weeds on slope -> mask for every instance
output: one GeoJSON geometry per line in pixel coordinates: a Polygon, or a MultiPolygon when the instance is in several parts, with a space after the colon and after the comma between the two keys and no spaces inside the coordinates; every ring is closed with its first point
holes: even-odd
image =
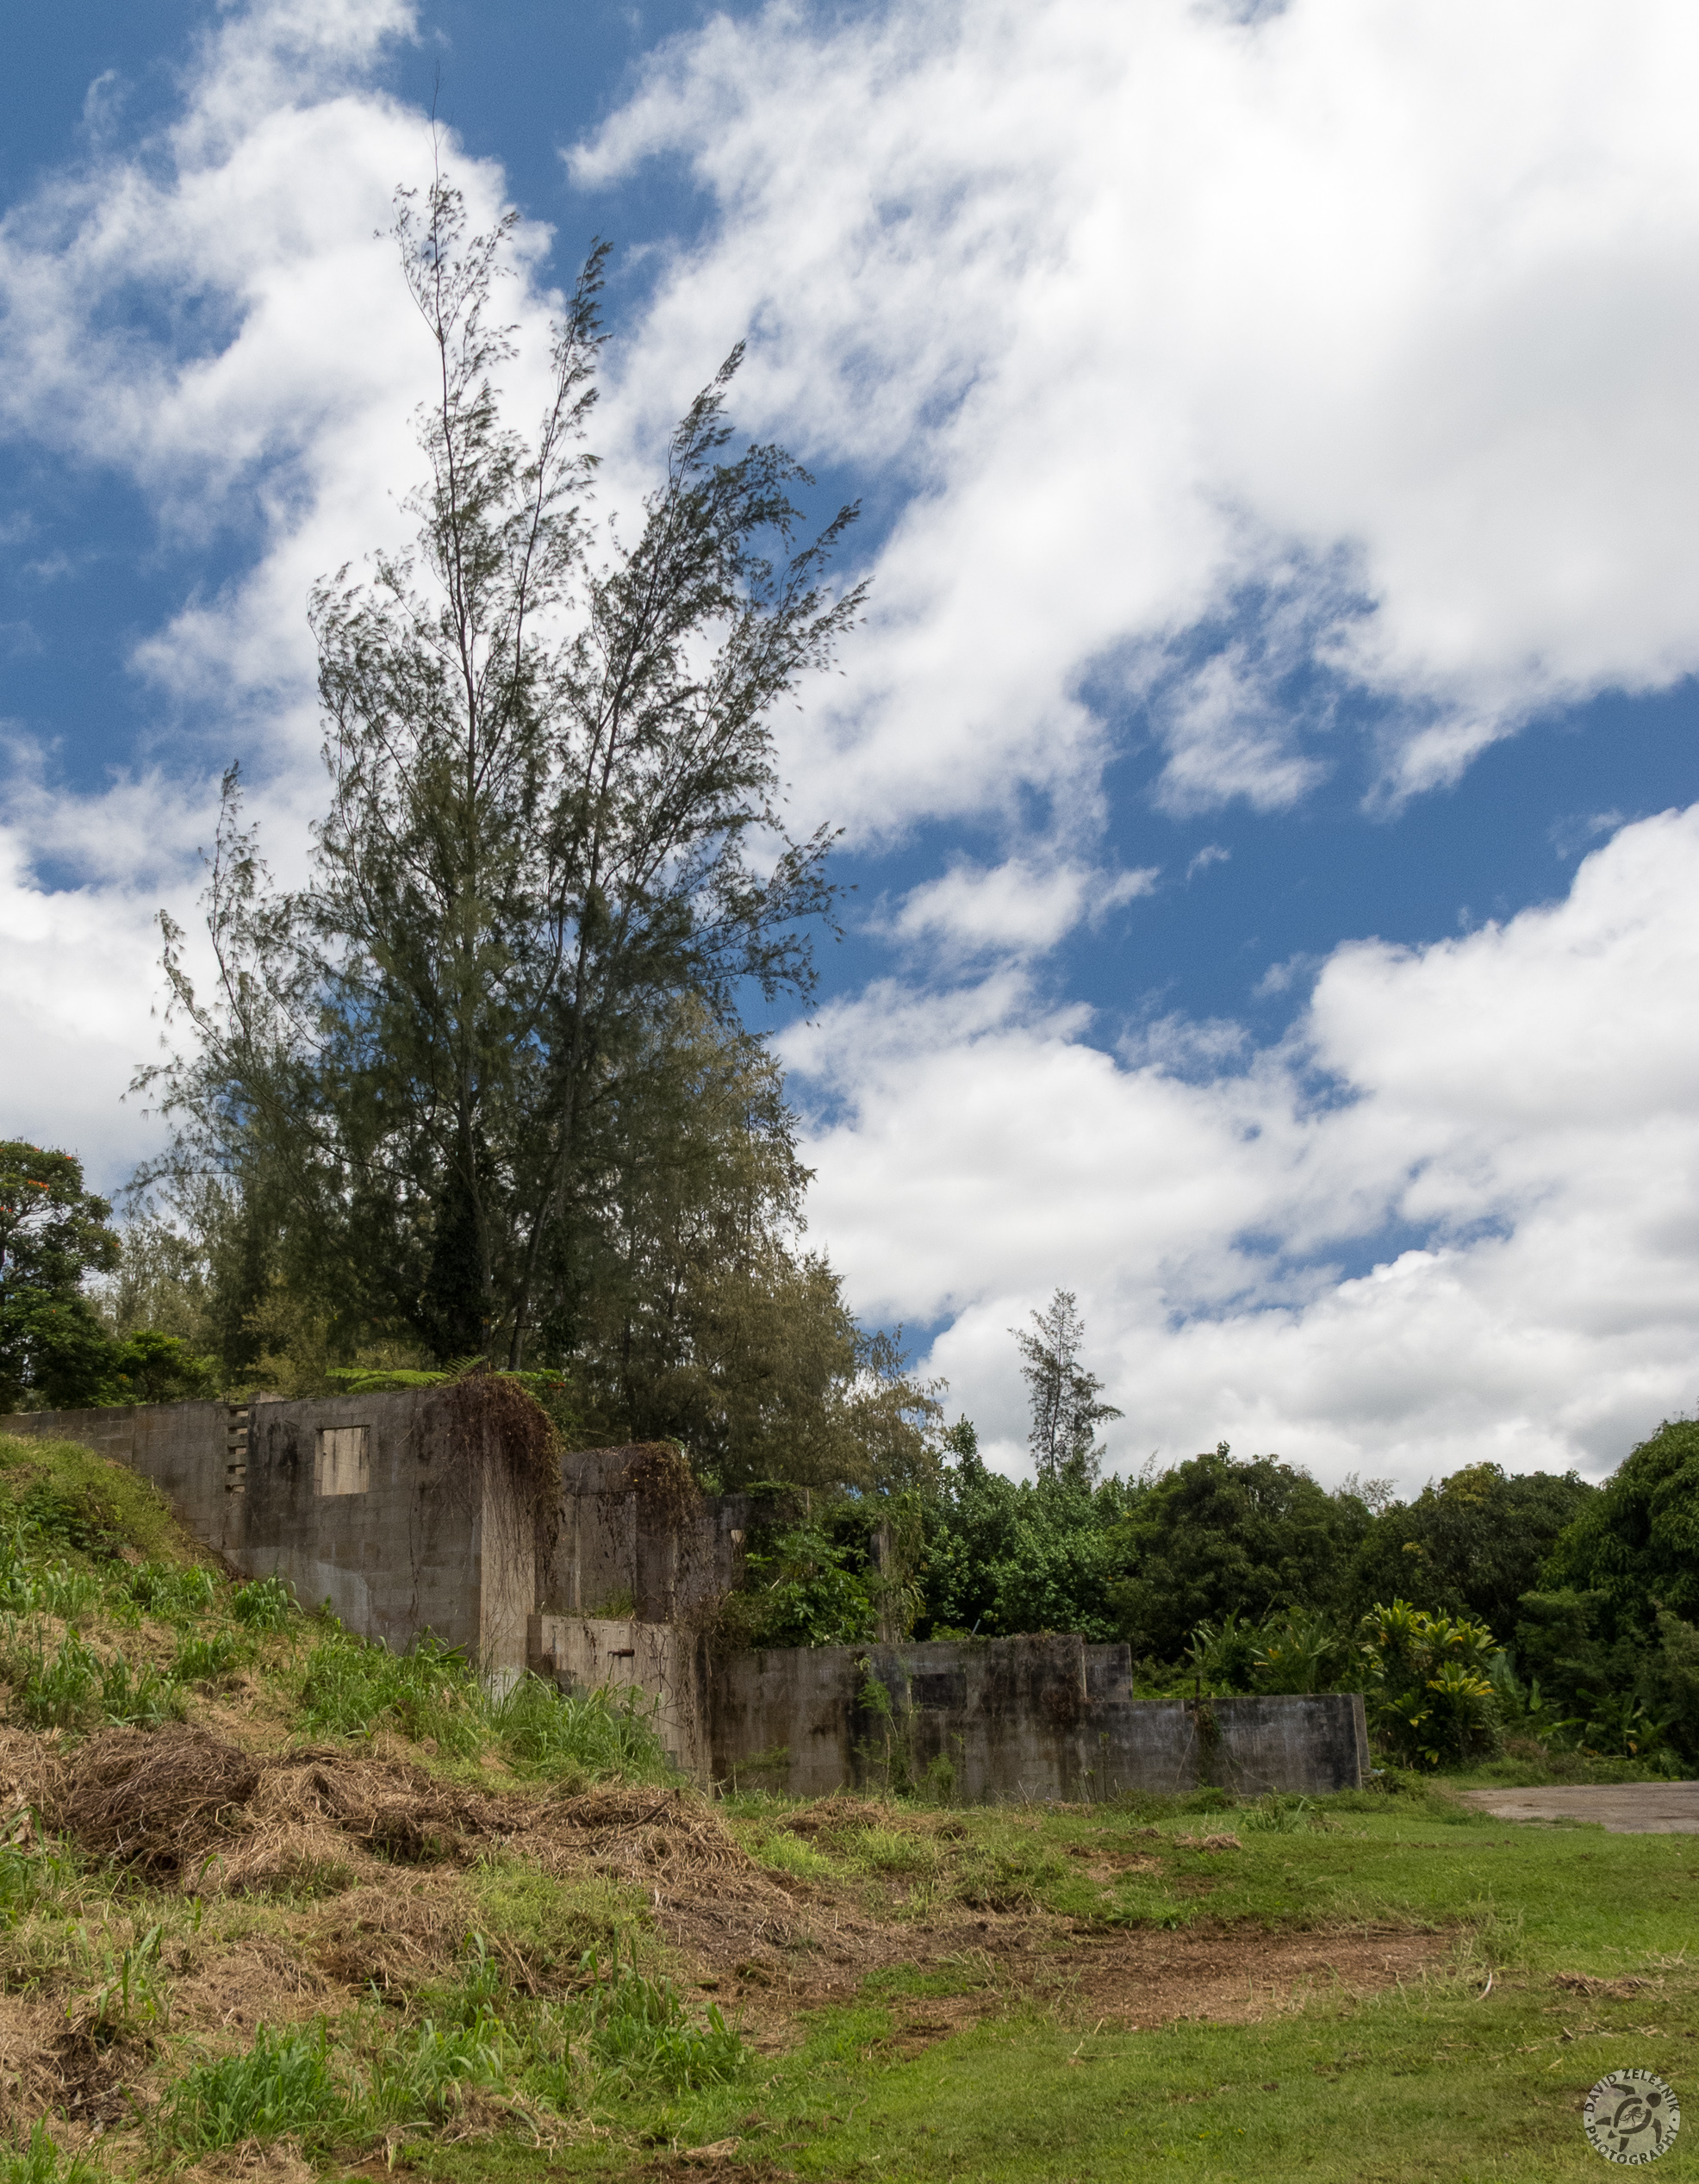
{"type": "Polygon", "coordinates": [[[517,1995],[482,1936],[473,1933],[457,1982],[411,1997],[404,2017],[369,2005],[339,2019],[279,2030],[261,2025],[246,2051],[194,2064],[175,2084],[159,2110],[152,2135],[161,2155],[200,2155],[233,2145],[288,2137],[320,2155],[436,2131],[477,2096],[501,2100],[530,2120],[563,2123],[640,2094],[699,2092],[735,2081],[748,2068],[750,2051],[714,2007],[694,2015],[669,1980],[615,1956],[607,1965],[594,1951],[581,1959],[575,1990],[563,1998],[541,2001],[517,1995]]]}

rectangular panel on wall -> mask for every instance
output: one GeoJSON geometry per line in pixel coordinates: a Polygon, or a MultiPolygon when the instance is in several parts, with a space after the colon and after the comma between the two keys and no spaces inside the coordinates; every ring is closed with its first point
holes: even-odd
{"type": "Polygon", "coordinates": [[[317,1437],[314,1488],[319,1496],[333,1496],[367,1493],[370,1483],[369,1427],[320,1428],[317,1437]]]}

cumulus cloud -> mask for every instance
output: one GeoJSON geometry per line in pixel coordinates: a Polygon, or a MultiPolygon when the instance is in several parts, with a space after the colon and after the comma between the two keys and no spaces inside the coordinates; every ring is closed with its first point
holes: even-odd
{"type": "Polygon", "coordinates": [[[990,868],[962,861],[941,876],[910,890],[895,912],[878,920],[877,929],[906,943],[922,945],[936,961],[989,953],[1018,958],[1049,951],[1082,924],[1099,924],[1107,913],[1154,891],[1161,876],[1154,867],[1114,874],[1070,862],[1044,866],[1018,857],[990,868]]]}
{"type": "MultiPolygon", "coordinates": [[[[905,974],[839,1000],[787,1042],[799,1090],[816,1099],[814,1221],[863,1310],[941,1328],[931,1352],[1013,1462],[1024,1436],[1010,1328],[1060,1283],[1080,1292],[1129,1458],[1229,1440],[1405,1482],[1480,1456],[1597,1470],[1695,1390],[1690,1334],[1699,1298],[1699,1032],[1681,1006],[1699,948],[1696,814],[1583,817],[1553,846],[1585,857],[1564,901],[1420,951],[1353,942],[1270,973],[1264,989],[1314,982],[1291,1036],[1264,1049],[1230,1021],[1115,1024],[1056,1002],[1036,959],[1157,883],[1100,865],[1105,762],[1136,725],[1158,749],[1157,801],[1173,814],[1300,804],[1358,736],[1388,800],[1447,780],[1539,708],[1612,685],[1649,690],[1696,667],[1692,331],[1699,301],[1699,157],[1683,96],[1699,28],[1669,0],[1634,11],[1293,0],[1282,9],[918,0],[902,9],[722,19],[669,47],[574,168],[588,183],[681,150],[719,208],[705,241],[672,254],[621,364],[607,411],[604,504],[615,504],[706,367],[753,326],[739,415],[878,485],[896,508],[850,681],[814,698],[787,755],[799,802],[874,845],[919,821],[991,821],[1002,862],[951,861],[881,913],[905,974]]],[[[151,1044],[154,906],[187,915],[218,770],[243,751],[282,861],[298,853],[318,787],[307,589],[314,576],[406,527],[390,495],[416,468],[407,420],[428,361],[378,228],[394,183],[429,159],[424,121],[369,88],[373,57],[412,25],[404,0],[271,0],[222,13],[185,75],[178,121],[146,146],[124,145],[105,92],[88,157],[0,222],[0,430],[134,483],[171,546],[229,542],[229,583],[190,597],[134,654],[157,730],[99,794],[67,796],[43,751],[15,741],[0,870],[8,1127],[78,1146],[109,1177],[139,1150],[139,1123],[115,1096],[151,1044]]],[[[547,313],[532,232],[510,301],[529,340],[547,313]]],[[[499,172],[454,158],[480,213],[500,202],[499,172]]]]}
{"type": "Polygon", "coordinates": [[[1600,1472],[1699,1390],[1699,1020],[1677,1000],[1699,980],[1699,806],[1627,826],[1581,864],[1566,899],[1421,950],[1351,943],[1322,967],[1307,1012],[1280,1045],[1254,1052],[1228,1026],[1202,1076],[1160,1045],[1117,1056],[1086,1042],[1080,1013],[1045,1014],[1011,974],[939,998],[881,992],[831,1010],[789,1043],[796,1078],[846,1103],[810,1142],[815,1226],[866,1304],[915,1325],[949,1320],[929,1362],[975,1397],[986,1433],[1014,1463],[1024,1433],[1007,1328],[1059,1284],[1079,1291],[1111,1398],[1126,1412],[1120,1455],[1184,1454],[1217,1440],[1281,1452],[1334,1478],[1363,1461],[1410,1485],[1469,1460],[1600,1472]]]}
{"type": "Polygon", "coordinates": [[[1054,789],[1091,772],[1114,724],[1093,675],[1147,709],[1165,759],[1157,793],[1173,809],[1290,806],[1336,761],[1339,702],[1363,715],[1383,797],[1443,784],[1537,710],[1609,688],[1658,688],[1699,665],[1696,404],[1689,361],[1699,319],[1699,152],[1687,107],[1699,22],[1675,0],[1622,13],[1521,0],[1494,9],[1307,0],[1253,13],[1169,0],[1117,9],[1084,0],[912,0],[904,6],[819,15],[787,4],[674,41],[571,167],[586,184],[626,175],[649,156],[683,154],[721,214],[706,240],[678,253],[656,297],[634,393],[675,376],[678,356],[758,328],[744,399],[817,455],[903,473],[918,489],[880,554],[874,623],[853,696],[809,748],[812,781],[831,809],[879,833],[903,813],[1006,808],[1017,780],[1054,789]]]}

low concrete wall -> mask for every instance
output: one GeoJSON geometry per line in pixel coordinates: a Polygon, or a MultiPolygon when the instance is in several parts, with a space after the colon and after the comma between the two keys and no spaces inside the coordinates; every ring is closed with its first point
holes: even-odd
{"type": "Polygon", "coordinates": [[[656,1708],[655,1726],[672,1763],[706,1787],[712,1781],[712,1754],[706,1728],[711,1709],[708,1662],[705,1641],[685,1628],[632,1620],[538,1615],[531,1617],[529,1653],[532,1671],[554,1681],[563,1690],[608,1688],[642,1692],[656,1708]]]}
{"type": "Polygon", "coordinates": [[[1015,1799],[1103,1801],[1129,1789],[1179,1795],[1212,1783],[1248,1795],[1273,1790],[1314,1795],[1360,1786],[1369,1764],[1362,1700],[1358,1695],[1248,1697],[1176,1702],[1132,1700],[1127,1648],[1089,1646],[1076,1635],[855,1648],[777,1649],[715,1657],[698,1634],[638,1620],[537,1616],[531,1621],[530,1664],[566,1688],[606,1684],[644,1689],[657,1704],[663,1742],[695,1780],[813,1797],[848,1788],[931,1787],[959,1803],[1015,1799]]]}
{"type": "Polygon", "coordinates": [[[1129,1789],[1178,1795],[1210,1783],[1251,1795],[1271,1790],[1316,1795],[1360,1786],[1369,1764],[1362,1699],[1353,1694],[1157,1702],[1132,1699],[1128,1648],[1088,1646],[1078,1636],[1042,1636],[986,1641],[848,1648],[788,1649],[732,1656],[716,1664],[711,1699],[713,1776],[812,1797],[851,1785],[933,1782],[961,1802],[1006,1799],[1105,1800],[1129,1789]]]}

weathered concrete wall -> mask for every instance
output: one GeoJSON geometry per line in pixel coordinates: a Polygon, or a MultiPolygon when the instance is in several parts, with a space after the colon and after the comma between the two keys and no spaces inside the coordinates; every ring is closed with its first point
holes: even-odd
{"type": "Polygon", "coordinates": [[[498,1449],[465,1445],[426,1390],[318,1401],[173,1404],[27,1414],[0,1420],[3,1430],[76,1440],[138,1470],[160,1486],[192,1534],[251,1577],[281,1573],[308,1606],[327,1601],[350,1629],[404,1651],[426,1631],[464,1652],[498,1687],[532,1665],[565,1683],[639,1687],[657,1700],[663,1739],[697,1780],[754,1782],[804,1796],[852,1785],[933,1780],[959,1799],[1104,1799],[1130,1789],[1179,1793],[1211,1782],[1240,1792],[1331,1790],[1357,1785],[1369,1765],[1362,1700],[1353,1695],[1145,1702],[1133,1698],[1129,1649],[1068,1636],[750,1652],[714,1660],[692,1624],[741,1577],[751,1505],[739,1496],[708,1500],[665,1485],[669,1452],[633,1447],[576,1453],[563,1460],[561,1522],[541,1545],[498,1449]]]}
{"type": "Polygon", "coordinates": [[[0,1417],[0,1431],[16,1434],[71,1440],[126,1465],[150,1478],[166,1496],[184,1525],[197,1540],[219,1553],[239,1548],[245,1534],[245,1472],[249,1407],[204,1401],[19,1414],[0,1417]]]}
{"type": "Polygon", "coordinates": [[[430,1390],[257,1405],[250,1430],[245,1543],[230,1559],[252,1577],[281,1573],[308,1606],[327,1602],[350,1628],[403,1652],[427,1630],[445,1646],[463,1648],[489,1680],[508,1683],[525,1670],[526,1621],[535,1592],[535,1542],[528,1513],[521,1516],[501,1465],[479,1461],[456,1440],[430,1390]],[[319,1490],[320,1434],[363,1429],[366,1437],[365,1490],[330,1495],[319,1490]]]}
{"type": "Polygon", "coordinates": [[[603,1619],[539,1615],[531,1618],[529,1656],[531,1668],[566,1690],[603,1688],[638,1690],[656,1707],[655,1727],[674,1764],[706,1787],[712,1780],[712,1751],[706,1727],[710,1714],[710,1671],[706,1643],[699,1634],[681,1627],[626,1619],[603,1619]]]}
{"type": "Polygon", "coordinates": [[[1013,1798],[1101,1801],[1129,1789],[1177,1794],[1210,1783],[1251,1795],[1272,1789],[1314,1795],[1360,1785],[1368,1762],[1362,1699],[1355,1695],[1154,1702],[1132,1700],[1127,1648],[1089,1646],[1080,1638],[1047,1636],[955,1644],[781,1650],[731,1656],[716,1665],[711,1695],[713,1776],[812,1796],[850,1785],[932,1779],[962,1802],[1013,1798]]]}
{"type": "Polygon", "coordinates": [[[655,1488],[675,1461],[671,1451],[636,1444],[617,1448],[573,1452],[563,1458],[561,1521],[538,1585],[538,1603],[545,1613],[594,1618],[631,1617],[647,1622],[692,1622],[741,1580],[750,1505],[746,1496],[688,1496],[682,1501],[655,1488]]]}
{"type": "Polygon", "coordinates": [[[430,1390],[311,1401],[263,1401],[246,1407],[204,1403],[26,1414],[0,1422],[5,1430],[71,1439],[142,1472],[160,1486],[190,1533],[248,1577],[283,1576],[309,1608],[327,1602],[352,1631],[404,1651],[426,1631],[465,1653],[495,1683],[511,1683],[526,1667],[526,1624],[537,1600],[536,1538],[530,1510],[520,1511],[503,1464],[472,1461],[432,1405],[430,1390]],[[321,1434],[364,1436],[327,1447],[321,1434]]]}

